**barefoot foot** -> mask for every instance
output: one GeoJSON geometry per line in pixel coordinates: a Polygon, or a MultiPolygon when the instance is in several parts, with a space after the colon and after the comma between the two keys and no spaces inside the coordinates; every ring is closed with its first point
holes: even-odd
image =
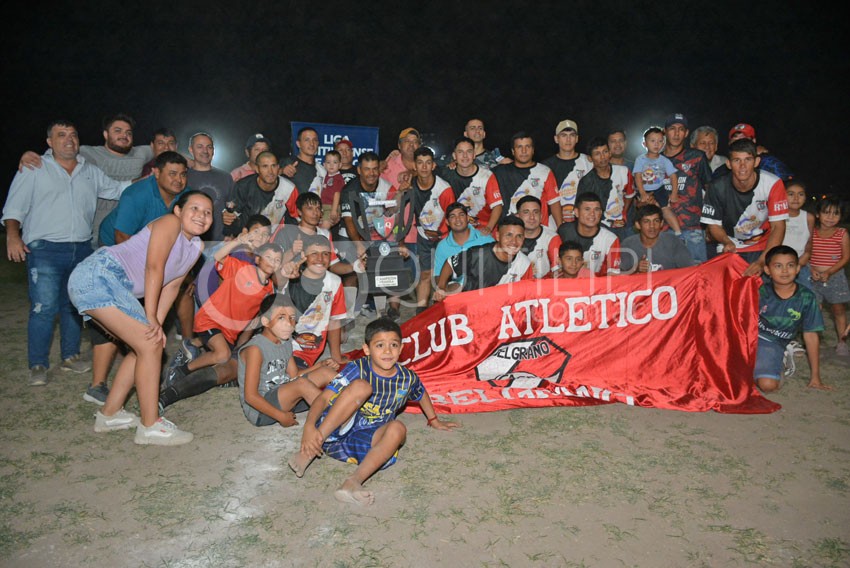
{"type": "Polygon", "coordinates": [[[302,478],[308,466],[310,465],[314,458],[306,455],[302,451],[290,457],[288,463],[289,467],[295,474],[298,478],[302,478]]]}
{"type": "Polygon", "coordinates": [[[363,490],[361,485],[355,481],[349,479],[345,481],[341,487],[335,491],[334,495],[337,500],[344,503],[348,503],[360,506],[368,506],[374,503],[374,495],[372,491],[363,490]]]}

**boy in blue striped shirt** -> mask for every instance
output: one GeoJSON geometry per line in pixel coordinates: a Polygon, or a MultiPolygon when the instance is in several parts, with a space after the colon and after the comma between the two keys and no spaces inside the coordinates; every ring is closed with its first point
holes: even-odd
{"type": "Polygon", "coordinates": [[[341,371],[312,403],[305,423],[300,452],[289,459],[289,466],[298,477],[302,477],[311,462],[324,453],[340,461],[357,464],[357,468],[334,493],[337,500],[358,505],[371,505],[374,501],[374,493],[363,489],[362,484],[379,470],[388,467],[397,461],[398,451],[406,439],[406,426],[395,418],[409,400],[417,401],[430,427],[442,430],[450,430],[460,426],[456,423],[439,420],[429,396],[416,373],[398,364],[402,346],[401,326],[389,319],[381,318],[368,324],[365,330],[363,350],[366,356],[348,364],[341,371]]]}

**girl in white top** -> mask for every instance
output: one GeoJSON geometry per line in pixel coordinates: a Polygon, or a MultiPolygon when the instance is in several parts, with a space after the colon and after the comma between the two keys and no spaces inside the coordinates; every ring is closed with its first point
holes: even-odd
{"type": "Polygon", "coordinates": [[[794,248],[799,257],[799,264],[801,268],[797,281],[806,285],[809,280],[810,271],[809,262],[812,250],[812,236],[816,217],[803,209],[806,202],[806,187],[803,183],[791,180],[786,185],[786,190],[789,207],[789,218],[786,223],[786,229],[783,244],[794,248]]]}

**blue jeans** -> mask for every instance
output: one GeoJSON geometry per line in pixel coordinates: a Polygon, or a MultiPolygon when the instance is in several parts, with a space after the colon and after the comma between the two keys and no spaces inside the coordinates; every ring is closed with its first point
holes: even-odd
{"type": "Polygon", "coordinates": [[[92,252],[91,242],[60,243],[43,240],[37,240],[28,244],[29,252],[26,257],[28,280],[28,293],[31,305],[28,322],[28,362],[30,368],[37,365],[49,366],[49,352],[52,341],[54,322],[57,314],[59,315],[60,333],[60,352],[63,360],[79,354],[81,338],[81,319],[69,298],[67,288],[68,278],[74,267],[92,252]]]}
{"type": "Polygon", "coordinates": [[[707,260],[707,255],[704,231],[699,229],[683,229],[680,238],[684,243],[695,261],[702,263],[707,260]]]}

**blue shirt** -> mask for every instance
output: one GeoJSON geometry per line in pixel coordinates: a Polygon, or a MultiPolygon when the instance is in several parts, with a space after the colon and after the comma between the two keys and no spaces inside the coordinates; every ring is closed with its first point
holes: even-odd
{"type": "Polygon", "coordinates": [[[417,401],[421,400],[426,391],[416,373],[398,364],[395,365],[395,373],[393,377],[384,377],[374,372],[370,357],[363,357],[347,364],[326,388],[334,393],[325,414],[333,404],[339,394],[352,382],[359,379],[367,381],[372,386],[372,395],[358,410],[353,419],[327,438],[325,443],[336,441],[347,433],[350,427],[359,428],[384,424],[394,419],[396,415],[410,400],[417,401]]]}
{"type": "Polygon", "coordinates": [[[34,169],[25,168],[16,174],[11,184],[2,217],[2,222],[11,219],[19,221],[22,227],[22,239],[25,245],[37,240],[45,240],[53,242],[90,242],[92,235],[92,226],[98,197],[116,200],[127,183],[110,179],[99,168],[88,162],[80,155],[76,156],[77,164],[70,175],[54,158],[49,149],[42,157],[42,166],[34,169]]]}
{"type": "Polygon", "coordinates": [[[654,191],[664,187],[664,180],[668,178],[672,175],[678,173],[677,169],[670,160],[665,155],[660,155],[656,158],[649,158],[646,153],[638,156],[633,167],[633,174],[635,178],[640,177],[645,191],[654,191]]]}
{"type": "MultiPolygon", "coordinates": [[[[171,208],[163,201],[155,176],[149,176],[129,186],[121,195],[117,206],[102,222],[99,233],[100,245],[110,246],[115,244],[115,229],[130,236],[134,235],[150,222],[169,212],[171,208]]],[[[172,204],[184,193],[182,192],[172,199],[172,204]]]]}
{"type": "Polygon", "coordinates": [[[470,227],[470,235],[466,242],[462,245],[458,245],[454,239],[451,232],[437,244],[434,260],[434,274],[437,279],[447,259],[469,248],[483,244],[495,242],[491,236],[486,236],[482,234],[475,227],[470,227]]]}

